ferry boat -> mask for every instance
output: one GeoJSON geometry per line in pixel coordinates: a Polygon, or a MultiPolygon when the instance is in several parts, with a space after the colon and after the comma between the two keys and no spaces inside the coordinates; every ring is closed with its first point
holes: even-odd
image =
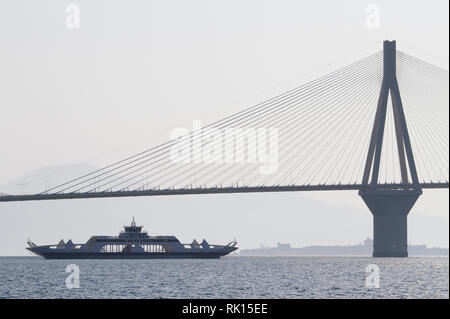
{"type": "Polygon", "coordinates": [[[27,249],[33,253],[48,259],[152,259],[175,258],[219,258],[228,254],[238,249],[236,239],[226,245],[211,245],[205,240],[199,243],[194,239],[192,243],[188,244],[183,244],[174,236],[151,236],[142,230],[143,226],[136,226],[134,216],[130,226],[124,226],[124,231],[120,232],[119,236],[93,236],[84,244],[75,244],[70,240],[66,243],[62,240],[56,245],[50,245],[38,246],[29,240],[27,249]]]}

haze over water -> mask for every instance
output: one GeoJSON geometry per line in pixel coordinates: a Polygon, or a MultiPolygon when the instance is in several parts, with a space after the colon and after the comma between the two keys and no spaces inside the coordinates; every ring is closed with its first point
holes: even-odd
{"type": "Polygon", "coordinates": [[[360,257],[241,257],[231,256],[216,260],[46,260],[36,257],[0,257],[0,298],[449,298],[449,257],[414,257],[399,259],[360,257]],[[80,270],[80,288],[68,289],[66,285],[66,267],[70,264],[77,264],[80,270]],[[366,267],[370,264],[377,264],[380,270],[380,288],[366,288],[366,267]]]}

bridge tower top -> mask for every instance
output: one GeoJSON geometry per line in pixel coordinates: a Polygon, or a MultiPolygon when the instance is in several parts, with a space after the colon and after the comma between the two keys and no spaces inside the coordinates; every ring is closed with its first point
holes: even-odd
{"type": "Polygon", "coordinates": [[[401,175],[401,180],[403,185],[410,185],[414,188],[419,189],[419,184],[417,172],[406,121],[401,97],[396,72],[396,41],[384,41],[383,60],[383,79],[379,97],[378,104],[373,127],[363,176],[362,185],[375,187],[378,181],[383,140],[388,102],[389,97],[391,98],[393,111],[398,156],[401,175]]]}

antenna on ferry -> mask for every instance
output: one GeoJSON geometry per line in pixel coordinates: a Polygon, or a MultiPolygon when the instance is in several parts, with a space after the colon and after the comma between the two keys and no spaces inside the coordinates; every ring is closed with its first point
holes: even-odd
{"type": "Polygon", "coordinates": [[[135,224],[135,218],[133,215],[132,220],[131,226],[133,226],[134,228],[135,224]]]}

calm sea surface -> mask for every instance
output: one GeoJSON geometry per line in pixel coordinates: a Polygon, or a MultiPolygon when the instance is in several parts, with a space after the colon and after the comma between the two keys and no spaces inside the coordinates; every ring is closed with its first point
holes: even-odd
{"type": "Polygon", "coordinates": [[[403,259],[393,259],[354,257],[239,257],[231,256],[216,260],[46,260],[37,257],[0,257],[0,298],[449,298],[449,257],[414,257],[403,259]],[[366,288],[366,267],[370,264],[376,264],[379,269],[380,288],[366,288]],[[76,264],[80,270],[79,281],[80,288],[69,289],[66,285],[66,279],[70,274],[65,270],[68,264],[76,264]]]}

